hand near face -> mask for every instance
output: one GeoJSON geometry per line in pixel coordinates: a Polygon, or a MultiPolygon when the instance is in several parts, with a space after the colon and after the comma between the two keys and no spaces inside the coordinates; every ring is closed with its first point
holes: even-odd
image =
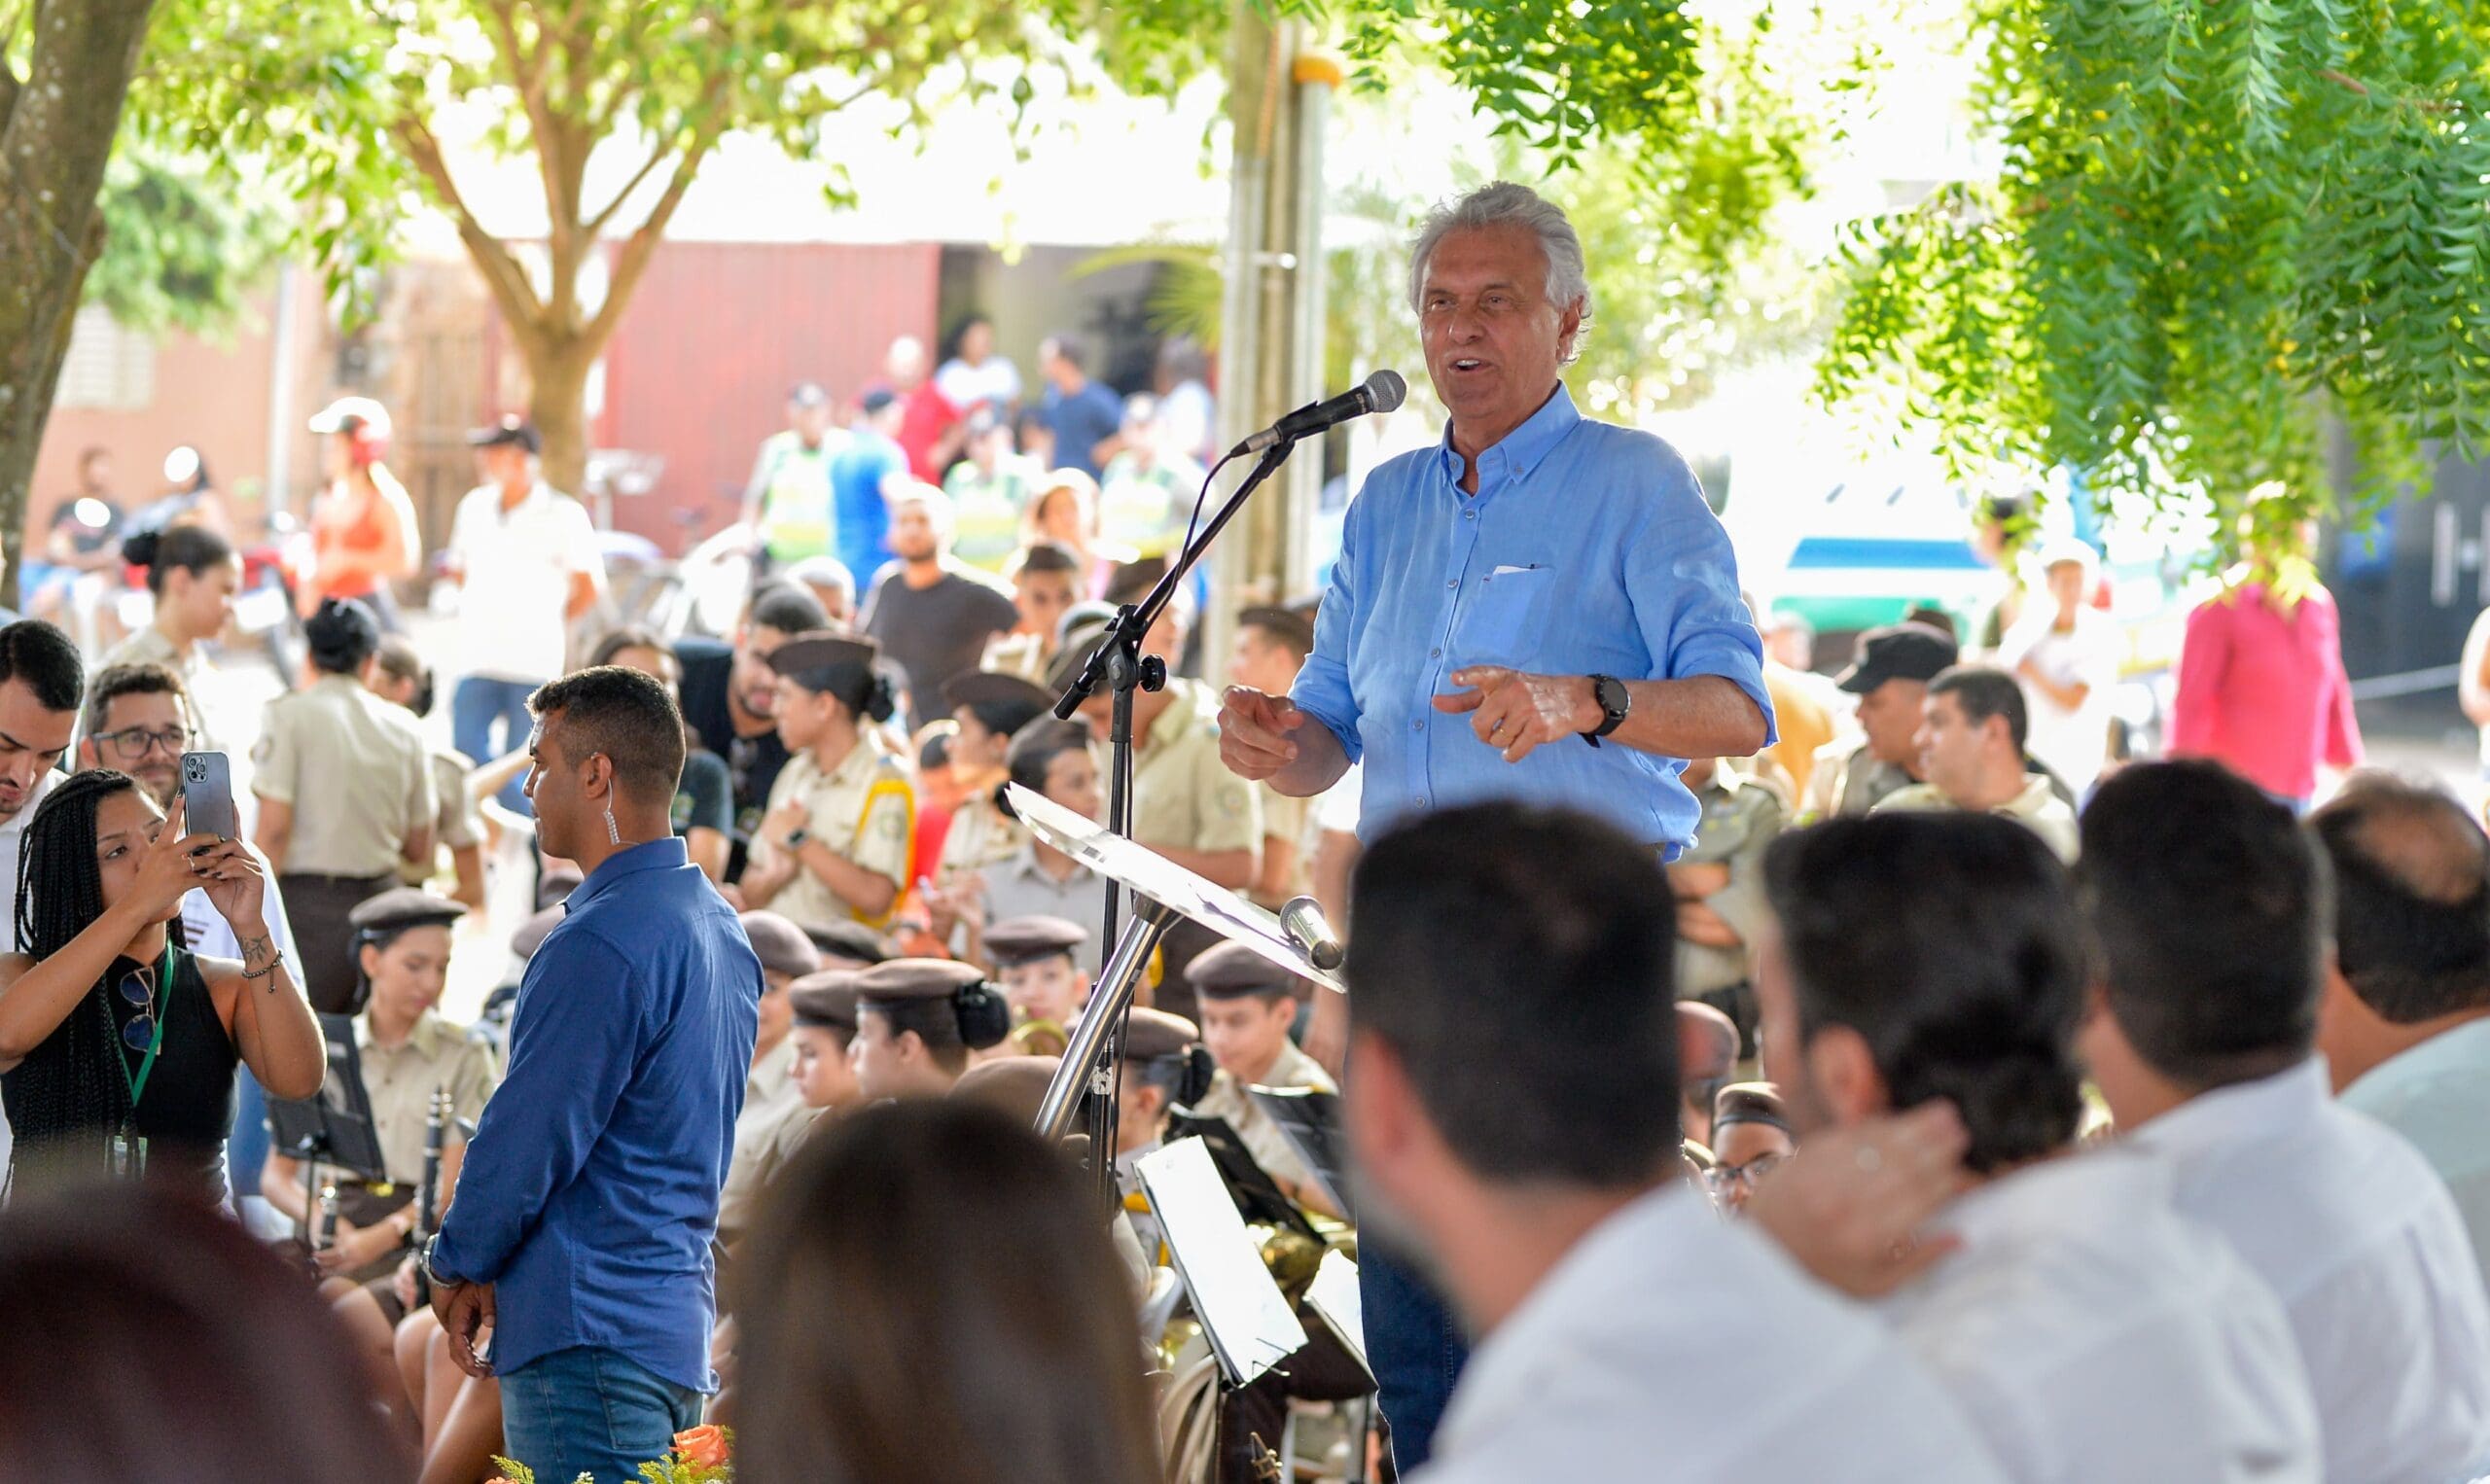
{"type": "Polygon", "coordinates": [[[1970,1141],[1958,1114],[1949,1103],[1929,1102],[1900,1115],[1879,1117],[1811,1136],[1752,1193],[1744,1212],[1820,1281],[1854,1297],[1870,1298],[1892,1292],[1957,1250],[1960,1241],[1950,1236],[1923,1236],[1920,1227],[1974,1183],[1960,1162],[1970,1141]]]}

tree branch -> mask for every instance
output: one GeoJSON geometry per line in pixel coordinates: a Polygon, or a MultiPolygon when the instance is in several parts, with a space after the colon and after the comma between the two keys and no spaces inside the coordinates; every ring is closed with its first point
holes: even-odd
{"type": "Polygon", "coordinates": [[[718,140],[721,131],[713,125],[695,136],[676,167],[665,191],[639,228],[626,239],[612,267],[603,303],[583,336],[591,355],[602,347],[614,332],[630,298],[698,169],[718,140]]]}
{"type": "MultiPolygon", "coordinates": [[[[2336,69],[2320,69],[2315,75],[2320,80],[2344,88],[2364,98],[2376,99],[2379,94],[2368,85],[2336,69]]],[[[2458,111],[2458,104],[2448,100],[2401,97],[2390,95],[2384,100],[2401,106],[2431,113],[2452,113],[2458,111]]]]}
{"type": "Polygon", "coordinates": [[[506,318],[531,332],[543,315],[543,307],[523,268],[506,247],[485,230],[465,201],[448,169],[440,144],[421,120],[410,117],[399,120],[392,129],[418,170],[435,191],[506,318]]]}
{"type": "Polygon", "coordinates": [[[603,208],[584,225],[584,235],[592,240],[598,237],[619,210],[638,189],[672,153],[666,146],[659,146],[603,208]]]}
{"type": "Polygon", "coordinates": [[[573,179],[571,140],[550,103],[545,34],[540,16],[537,48],[525,49],[517,33],[515,0],[485,0],[484,8],[492,18],[498,41],[527,117],[546,193],[551,235],[557,245],[569,232],[578,216],[577,191],[564,183],[573,179]]]}

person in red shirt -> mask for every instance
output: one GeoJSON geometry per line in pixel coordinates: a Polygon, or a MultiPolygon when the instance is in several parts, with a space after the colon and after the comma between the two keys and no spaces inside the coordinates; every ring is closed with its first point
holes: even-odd
{"type": "Polygon", "coordinates": [[[894,339],[885,362],[886,386],[905,406],[896,440],[907,454],[910,470],[918,479],[940,485],[946,470],[958,458],[967,434],[963,411],[952,404],[929,378],[928,357],[923,341],[910,335],[894,339]]]}
{"type": "Polygon", "coordinates": [[[2277,587],[2236,572],[2226,589],[2190,613],[2179,667],[2167,751],[2174,757],[2203,757],[2223,762],[2274,798],[2303,812],[2316,795],[2320,766],[2347,771],[2363,761],[2363,742],[2341,655],[2339,616],[2333,598],[2307,568],[2308,532],[2298,531],[2271,566],[2305,574],[2277,587]]]}

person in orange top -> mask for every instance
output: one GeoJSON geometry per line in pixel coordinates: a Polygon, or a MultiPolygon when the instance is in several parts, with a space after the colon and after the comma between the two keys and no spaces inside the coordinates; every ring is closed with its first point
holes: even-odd
{"type": "Polygon", "coordinates": [[[310,431],[323,435],[323,471],[327,481],[312,503],[308,526],[317,557],[314,571],[296,593],[299,611],[307,618],[325,598],[358,598],[372,607],[387,632],[403,629],[389,584],[415,576],[421,549],[416,514],[407,491],[382,461],[392,430],[388,415],[378,403],[365,397],[340,398],[310,420],[310,431]]]}

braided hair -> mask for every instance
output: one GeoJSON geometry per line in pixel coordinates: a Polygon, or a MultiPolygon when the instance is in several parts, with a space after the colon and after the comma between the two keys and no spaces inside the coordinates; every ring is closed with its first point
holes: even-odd
{"type": "MultiPolygon", "coordinates": [[[[8,1113],[17,1141],[16,1161],[35,1155],[65,1170],[101,1168],[107,1140],[134,1112],[123,1067],[114,1064],[122,1054],[106,975],[8,1076],[8,1113]]],[[[36,809],[22,835],[14,916],[21,951],[38,963],[57,953],[104,912],[95,847],[97,807],[103,798],[137,786],[133,778],[118,770],[96,769],[74,774],[53,788],[36,809]]]]}

